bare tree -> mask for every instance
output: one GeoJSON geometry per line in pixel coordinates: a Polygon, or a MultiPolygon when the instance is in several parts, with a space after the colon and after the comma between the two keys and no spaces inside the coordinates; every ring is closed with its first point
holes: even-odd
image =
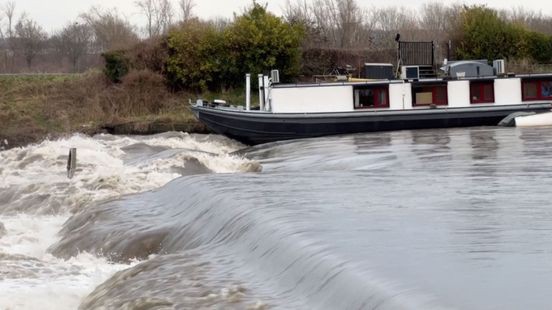
{"type": "Polygon", "coordinates": [[[370,17],[374,22],[374,45],[381,49],[391,49],[395,48],[395,43],[394,39],[396,34],[400,33],[402,39],[409,40],[418,40],[422,39],[421,33],[415,12],[414,12],[402,7],[389,7],[385,8],[375,8],[370,11],[371,17],[370,17]]]}
{"type": "Polygon", "coordinates": [[[318,26],[315,21],[315,16],[313,16],[312,8],[307,0],[298,0],[293,3],[289,0],[287,0],[286,4],[283,10],[283,17],[289,24],[301,25],[304,29],[306,34],[303,43],[304,47],[311,48],[320,47],[323,40],[318,26]]]}
{"type": "Polygon", "coordinates": [[[433,41],[436,43],[435,48],[436,49],[435,58],[437,62],[442,62],[446,58],[454,57],[454,48],[452,48],[451,41],[458,31],[461,15],[462,6],[459,4],[446,5],[436,2],[435,2],[422,5],[419,17],[420,35],[420,39],[426,41],[433,41]]]}
{"type": "Polygon", "coordinates": [[[74,73],[81,71],[80,64],[82,57],[88,54],[91,48],[92,42],[93,32],[90,26],[86,24],[80,24],[76,22],[69,24],[62,29],[60,33],[56,35],[56,42],[58,46],[58,49],[62,55],[68,58],[72,65],[74,73]]]}
{"type": "Polygon", "coordinates": [[[376,21],[376,26],[379,30],[391,32],[395,32],[401,30],[414,29],[418,28],[415,13],[405,8],[401,7],[388,7],[386,8],[376,9],[372,10],[372,18],[376,21]]]}
{"type": "Polygon", "coordinates": [[[516,23],[521,24],[528,27],[531,23],[533,21],[540,18],[542,14],[532,11],[525,9],[522,7],[517,7],[510,10],[501,10],[498,12],[500,17],[505,20],[516,23]]]}
{"type": "Polygon", "coordinates": [[[550,17],[546,16],[539,15],[534,18],[534,19],[530,20],[528,25],[526,26],[530,29],[534,31],[540,32],[548,35],[552,35],[552,20],[550,17]]]}
{"type": "Polygon", "coordinates": [[[336,47],[338,41],[335,24],[337,23],[336,18],[336,9],[333,0],[317,0],[313,2],[311,8],[313,17],[313,21],[322,40],[328,43],[329,47],[336,47]]]}
{"type": "Polygon", "coordinates": [[[193,16],[193,9],[195,6],[195,4],[193,0],[179,0],[179,4],[181,16],[181,21],[185,23],[186,22],[190,20],[193,16]]]}
{"type": "MultiPolygon", "coordinates": [[[[15,10],[16,8],[15,1],[9,1],[0,8],[1,13],[6,20],[6,24],[3,36],[5,45],[4,48],[4,56],[5,68],[9,71],[13,70],[13,56],[15,55],[14,36],[15,38],[14,30],[14,26],[17,24],[16,19],[15,10]]],[[[22,18],[25,16],[23,14],[22,18]]]]}
{"type": "Polygon", "coordinates": [[[0,72],[5,72],[7,68],[7,45],[6,39],[4,35],[4,32],[2,27],[3,15],[0,15],[0,55],[2,59],[6,60],[3,64],[4,65],[0,67],[2,71],[0,72]]]}
{"type": "Polygon", "coordinates": [[[146,31],[149,37],[151,37],[158,33],[158,29],[156,28],[155,21],[156,12],[155,4],[155,0],[142,0],[135,2],[145,16],[146,18],[147,23],[146,27],[146,31]]]}
{"type": "MultiPolygon", "coordinates": [[[[330,47],[345,48],[363,48],[369,45],[371,40],[368,31],[372,29],[373,23],[364,17],[367,15],[365,11],[359,7],[355,0],[315,0],[310,7],[310,15],[317,32],[330,47]]],[[[304,10],[305,3],[292,8],[291,13],[308,16],[304,10]]]]}
{"type": "Polygon", "coordinates": [[[284,17],[288,22],[301,24],[305,27],[306,33],[305,47],[310,48],[331,48],[361,50],[365,50],[372,47],[373,43],[373,31],[375,24],[374,19],[368,18],[371,14],[366,9],[359,7],[355,0],[316,0],[312,2],[305,0],[297,0],[292,3],[291,0],[288,0],[284,12],[284,17]]]}
{"type": "Polygon", "coordinates": [[[173,15],[172,14],[172,6],[169,0],[139,0],[134,3],[141,9],[147,20],[146,31],[149,37],[155,37],[163,34],[167,32],[172,22],[173,15]]]}
{"type": "Polygon", "coordinates": [[[138,37],[134,31],[133,27],[124,19],[120,16],[116,10],[104,11],[98,8],[92,7],[89,12],[81,15],[86,24],[90,26],[93,32],[94,38],[94,44],[97,52],[103,52],[109,50],[117,49],[127,47],[139,41],[138,37]]]}
{"type": "Polygon", "coordinates": [[[358,41],[358,35],[360,28],[362,25],[362,15],[359,15],[360,10],[358,6],[354,0],[339,0],[338,3],[338,14],[339,18],[338,20],[340,31],[340,47],[345,48],[350,48],[356,45],[358,41]]]}
{"type": "Polygon", "coordinates": [[[444,3],[434,2],[432,3],[426,3],[421,6],[420,20],[420,24],[421,28],[432,34],[441,36],[445,32],[446,32],[449,21],[448,19],[450,16],[448,15],[449,7],[442,4],[444,3]]]}
{"type": "Polygon", "coordinates": [[[311,9],[309,3],[305,0],[297,0],[294,4],[290,0],[286,0],[286,4],[283,10],[283,18],[289,23],[296,24],[300,24],[308,26],[312,26],[313,21],[313,17],[311,13],[311,9]]]}
{"type": "Polygon", "coordinates": [[[34,21],[25,17],[24,19],[20,20],[15,27],[15,33],[17,37],[17,44],[19,48],[22,52],[25,58],[28,68],[31,68],[32,62],[38,54],[40,54],[44,46],[45,40],[47,39],[47,35],[40,25],[39,25],[34,21]]]}
{"type": "MultiPolygon", "coordinates": [[[[231,23],[232,22],[228,19],[223,17],[217,17],[219,18],[215,18],[209,21],[209,24],[213,26],[213,28],[217,31],[224,31],[231,23]]],[[[193,20],[195,19],[190,19],[193,20]]]]}
{"type": "Polygon", "coordinates": [[[521,7],[517,7],[510,10],[503,10],[499,11],[499,16],[506,21],[511,22],[522,25],[533,31],[539,32],[550,35],[552,34],[552,19],[548,16],[543,15],[541,11],[537,12],[528,10],[521,7]]]}
{"type": "Polygon", "coordinates": [[[13,38],[14,36],[14,27],[16,23],[15,20],[15,10],[16,8],[15,1],[9,1],[3,6],[2,10],[7,20],[6,31],[5,31],[8,38],[13,38]]]}
{"type": "Polygon", "coordinates": [[[158,6],[158,20],[160,32],[160,34],[166,34],[172,24],[173,20],[172,4],[171,4],[170,0],[158,0],[159,5],[158,6]]]}
{"type": "Polygon", "coordinates": [[[2,27],[2,23],[4,16],[2,15],[0,15],[0,39],[4,40],[2,39],[4,39],[4,31],[2,27]]]}

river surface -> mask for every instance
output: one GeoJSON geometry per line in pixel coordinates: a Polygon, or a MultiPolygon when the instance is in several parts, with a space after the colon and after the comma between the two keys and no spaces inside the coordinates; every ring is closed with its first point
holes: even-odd
{"type": "Polygon", "coordinates": [[[146,137],[127,137],[104,135],[89,137],[77,135],[63,139],[0,152],[0,309],[413,309],[550,309],[552,294],[552,128],[480,128],[403,131],[340,136],[291,141],[248,147],[220,136],[171,133],[146,137]],[[77,147],[77,170],[72,180],[66,177],[67,154],[70,147],[77,147]]]}

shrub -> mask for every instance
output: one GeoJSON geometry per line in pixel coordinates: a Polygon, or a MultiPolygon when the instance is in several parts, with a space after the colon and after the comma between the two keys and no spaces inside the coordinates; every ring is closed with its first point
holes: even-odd
{"type": "Polygon", "coordinates": [[[461,15],[460,22],[455,41],[458,47],[456,51],[458,58],[463,59],[487,59],[489,60],[503,58],[512,59],[528,59],[539,62],[549,62],[552,58],[552,41],[550,37],[541,33],[533,32],[526,29],[523,25],[502,20],[495,10],[481,6],[464,7],[461,15]]]}
{"type": "Polygon", "coordinates": [[[124,115],[137,115],[150,113],[157,114],[163,109],[166,98],[168,94],[164,77],[157,73],[147,70],[131,70],[122,80],[122,84],[127,94],[131,95],[132,99],[125,105],[120,107],[124,115]]]}
{"type": "Polygon", "coordinates": [[[210,90],[216,90],[222,86],[221,73],[224,65],[222,61],[224,55],[227,51],[224,50],[224,40],[221,32],[217,30],[212,24],[201,22],[197,20],[193,20],[184,24],[178,29],[171,31],[167,39],[168,53],[169,54],[166,66],[168,80],[174,88],[181,89],[183,88],[203,91],[210,90]]]}
{"type": "Polygon", "coordinates": [[[122,77],[128,73],[129,69],[129,61],[125,56],[123,51],[115,51],[111,52],[108,52],[101,54],[105,61],[105,65],[104,72],[107,77],[113,82],[116,83],[121,82],[122,77]]]}
{"type": "Polygon", "coordinates": [[[125,56],[129,61],[131,69],[138,70],[149,70],[155,72],[161,73],[165,72],[165,68],[168,58],[168,49],[166,39],[160,38],[152,38],[143,41],[137,44],[130,49],[125,51],[125,56]]]}
{"type": "Polygon", "coordinates": [[[169,53],[166,69],[168,79],[175,88],[184,88],[203,91],[208,90],[217,91],[242,85],[245,73],[259,74],[267,72],[272,69],[279,69],[281,79],[285,81],[296,77],[299,71],[300,49],[303,32],[301,26],[287,24],[282,19],[267,12],[265,8],[254,2],[252,8],[243,15],[235,18],[234,22],[225,29],[221,30],[211,23],[207,23],[194,20],[186,23],[169,34],[167,42],[169,53]]]}
{"type": "Polygon", "coordinates": [[[532,32],[528,39],[528,52],[530,57],[534,60],[541,63],[550,63],[552,56],[552,41],[551,37],[541,33],[532,32]]]}
{"type": "Polygon", "coordinates": [[[508,47],[504,44],[509,41],[507,36],[506,23],[500,19],[496,11],[482,6],[465,7],[462,13],[460,25],[460,35],[458,47],[456,53],[460,59],[495,59],[508,57],[507,52],[508,47]]]}
{"type": "Polygon", "coordinates": [[[280,18],[266,11],[266,8],[254,2],[251,8],[244,15],[237,17],[233,23],[226,29],[224,36],[228,52],[226,62],[227,66],[226,79],[231,82],[242,82],[245,73],[252,73],[256,74],[265,73],[272,69],[279,69],[281,81],[288,81],[297,76],[300,68],[300,61],[301,53],[300,48],[304,33],[303,27],[299,24],[293,24],[286,23],[280,18]]]}

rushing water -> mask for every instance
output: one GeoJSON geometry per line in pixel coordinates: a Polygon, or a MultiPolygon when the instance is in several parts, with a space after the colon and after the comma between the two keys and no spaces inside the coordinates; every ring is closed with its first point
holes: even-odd
{"type": "Polygon", "coordinates": [[[373,133],[283,142],[249,148],[222,137],[171,133],[150,137],[81,136],[0,152],[0,309],[95,309],[100,307],[114,309],[548,309],[552,301],[552,193],[552,129],[474,128],[373,133]],[[69,147],[78,147],[78,170],[72,180],[66,178],[65,167],[69,147]]]}

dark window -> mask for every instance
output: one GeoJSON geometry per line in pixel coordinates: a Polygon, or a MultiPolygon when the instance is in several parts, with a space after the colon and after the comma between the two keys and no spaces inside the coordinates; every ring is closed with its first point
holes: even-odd
{"type": "Polygon", "coordinates": [[[358,87],[354,89],[354,105],[355,109],[370,108],[384,108],[389,107],[388,90],[388,86],[386,85],[384,86],[366,86],[358,87]]]}
{"type": "Polygon", "coordinates": [[[436,105],[448,105],[447,88],[447,84],[431,84],[429,85],[415,85],[412,87],[413,91],[413,101],[415,106],[435,104],[436,105]]]}
{"type": "Polygon", "coordinates": [[[534,81],[526,81],[528,82],[523,82],[523,98],[524,100],[533,99],[538,99],[537,92],[538,86],[538,82],[534,81]]]}
{"type": "Polygon", "coordinates": [[[552,99],[552,80],[544,80],[533,79],[529,80],[522,80],[522,97],[524,101],[535,100],[539,100],[552,99]]]}
{"type": "Polygon", "coordinates": [[[540,86],[541,94],[541,98],[552,98],[552,81],[542,81],[540,86]]]}
{"type": "Polygon", "coordinates": [[[494,81],[474,81],[470,83],[470,100],[472,104],[483,103],[494,103],[494,81]]]}
{"type": "Polygon", "coordinates": [[[406,78],[409,79],[419,79],[419,68],[417,67],[406,67],[406,78]]]}

